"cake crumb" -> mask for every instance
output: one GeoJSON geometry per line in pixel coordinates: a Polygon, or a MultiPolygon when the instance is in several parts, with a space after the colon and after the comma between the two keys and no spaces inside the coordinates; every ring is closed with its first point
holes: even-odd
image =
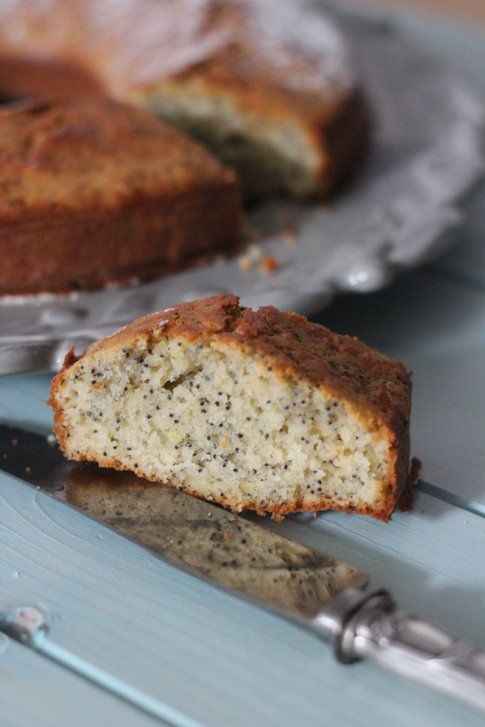
{"type": "Polygon", "coordinates": [[[253,266],[256,263],[262,259],[262,250],[260,245],[256,244],[250,244],[247,248],[244,255],[241,255],[238,259],[238,265],[240,269],[245,270],[250,270],[253,266]]]}
{"type": "Polygon", "coordinates": [[[260,261],[259,266],[260,271],[265,275],[270,275],[277,271],[280,266],[276,258],[271,255],[266,256],[260,261]]]}
{"type": "Polygon", "coordinates": [[[251,269],[253,265],[253,264],[249,257],[247,256],[240,256],[238,259],[238,265],[240,269],[246,271],[251,269]]]}

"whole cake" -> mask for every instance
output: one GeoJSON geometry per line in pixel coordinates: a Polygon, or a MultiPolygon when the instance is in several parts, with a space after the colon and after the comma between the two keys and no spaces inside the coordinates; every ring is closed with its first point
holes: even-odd
{"type": "Polygon", "coordinates": [[[0,110],[0,250],[0,294],[18,293],[59,292],[95,287],[108,283],[148,278],[194,264],[209,257],[236,249],[240,241],[241,217],[239,185],[233,172],[222,167],[202,146],[162,123],[147,111],[113,101],[88,99],[18,104],[0,110]]]}
{"type": "Polygon", "coordinates": [[[303,199],[326,196],[356,163],[362,151],[368,128],[365,104],[349,69],[346,45],[330,19],[306,3],[283,0],[124,0],[118,4],[108,0],[11,0],[0,5],[0,90],[8,94],[103,95],[145,106],[204,143],[239,174],[246,197],[283,192],[303,199]]]}
{"type": "Polygon", "coordinates": [[[114,335],[90,346],[80,359],[69,353],[62,371],[52,381],[50,402],[55,414],[55,435],[69,459],[94,461],[103,466],[132,471],[148,480],[164,482],[237,511],[251,509],[280,518],[291,512],[336,509],[368,514],[387,521],[397,506],[406,507],[410,502],[409,452],[410,378],[403,366],[352,338],[338,335],[294,313],[283,313],[269,306],[254,310],[240,307],[236,296],[224,295],[179,305],[140,319],[114,335]]]}

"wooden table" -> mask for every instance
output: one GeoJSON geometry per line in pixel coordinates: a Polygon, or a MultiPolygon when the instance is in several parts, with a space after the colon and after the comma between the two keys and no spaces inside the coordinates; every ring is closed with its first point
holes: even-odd
{"type": "MultiPolygon", "coordinates": [[[[3,474],[0,478],[0,610],[16,605],[39,604],[49,616],[51,638],[69,651],[149,695],[168,724],[225,726],[409,725],[449,727],[483,725],[483,717],[452,701],[362,663],[347,668],[336,663],[327,647],[296,628],[178,571],[110,531],[3,474]]],[[[406,608],[434,620],[485,648],[485,428],[484,424],[485,304],[485,190],[482,186],[467,203],[466,220],[455,235],[457,245],[434,265],[399,279],[389,290],[365,297],[340,299],[317,319],[339,330],[357,334],[369,343],[405,361],[414,373],[413,449],[425,464],[413,513],[396,515],[390,524],[336,513],[290,518],[282,525],[264,524],[309,545],[328,550],[369,572],[375,581],[389,587],[406,608]]],[[[120,698],[0,635],[0,726],[5,727],[146,725],[159,722],[120,698]]],[[[0,379],[0,418],[48,433],[52,417],[45,403],[50,377],[37,375],[0,379]]],[[[484,90],[485,45],[482,36],[448,26],[399,21],[467,74],[484,90]]]]}

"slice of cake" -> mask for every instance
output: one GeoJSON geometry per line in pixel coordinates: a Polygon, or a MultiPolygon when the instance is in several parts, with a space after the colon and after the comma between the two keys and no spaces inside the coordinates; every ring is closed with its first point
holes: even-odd
{"type": "Polygon", "coordinates": [[[291,512],[336,509],[368,514],[387,521],[397,506],[405,506],[409,500],[409,444],[410,378],[403,366],[371,349],[356,339],[336,334],[294,313],[283,313],[270,306],[255,311],[240,306],[236,296],[224,295],[187,303],[141,318],[119,332],[89,347],[79,359],[69,353],[62,371],[53,379],[50,400],[55,413],[55,433],[64,452],[71,459],[96,461],[102,466],[133,471],[151,481],[160,481],[238,511],[251,509],[280,518],[291,512]]]}
{"type": "Polygon", "coordinates": [[[15,104],[0,111],[0,245],[2,261],[0,268],[0,294],[70,291],[134,279],[145,279],[192,265],[217,254],[230,252],[238,247],[242,225],[239,187],[233,172],[224,168],[200,145],[165,125],[148,112],[116,102],[80,100],[61,102],[31,102],[15,104]]]}
{"type": "Polygon", "coordinates": [[[302,198],[321,197],[329,193],[358,161],[367,139],[368,119],[365,105],[352,71],[347,44],[330,17],[307,2],[279,0],[124,0],[122,4],[106,0],[84,0],[80,3],[57,0],[34,4],[29,0],[13,0],[0,6],[0,90],[7,94],[105,95],[145,106],[204,143],[239,174],[247,197],[283,192],[302,198]]]}

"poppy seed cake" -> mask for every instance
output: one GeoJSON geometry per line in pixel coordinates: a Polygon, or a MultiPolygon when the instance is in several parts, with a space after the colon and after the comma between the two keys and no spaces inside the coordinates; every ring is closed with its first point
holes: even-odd
{"type": "Polygon", "coordinates": [[[0,295],[66,291],[94,288],[114,282],[126,282],[133,278],[146,279],[194,265],[221,254],[233,252],[240,245],[242,221],[239,186],[233,172],[224,168],[202,147],[161,122],[146,111],[111,101],[78,100],[74,101],[31,101],[15,104],[0,111],[0,247],[2,258],[0,269],[0,295]]]}
{"type": "Polygon", "coordinates": [[[237,511],[251,509],[280,518],[291,512],[336,509],[365,513],[387,521],[397,506],[406,506],[410,495],[409,450],[410,379],[403,365],[374,351],[356,339],[333,333],[295,313],[282,313],[269,306],[254,310],[240,307],[236,296],[224,295],[188,303],[140,319],[114,335],[90,346],[80,359],[69,353],[62,371],[52,381],[50,403],[55,413],[55,433],[64,452],[71,459],[97,461],[101,466],[133,471],[149,480],[164,482],[237,511]]]}
{"type": "Polygon", "coordinates": [[[308,2],[276,0],[125,0],[119,3],[107,0],[49,0],[41,3],[30,0],[12,0],[0,4],[0,90],[6,95],[33,94],[64,96],[104,95],[151,109],[162,118],[205,144],[227,165],[237,170],[245,195],[252,198],[283,192],[299,198],[318,198],[329,194],[358,162],[366,145],[369,125],[367,107],[355,76],[347,43],[331,17],[308,2]]]}

